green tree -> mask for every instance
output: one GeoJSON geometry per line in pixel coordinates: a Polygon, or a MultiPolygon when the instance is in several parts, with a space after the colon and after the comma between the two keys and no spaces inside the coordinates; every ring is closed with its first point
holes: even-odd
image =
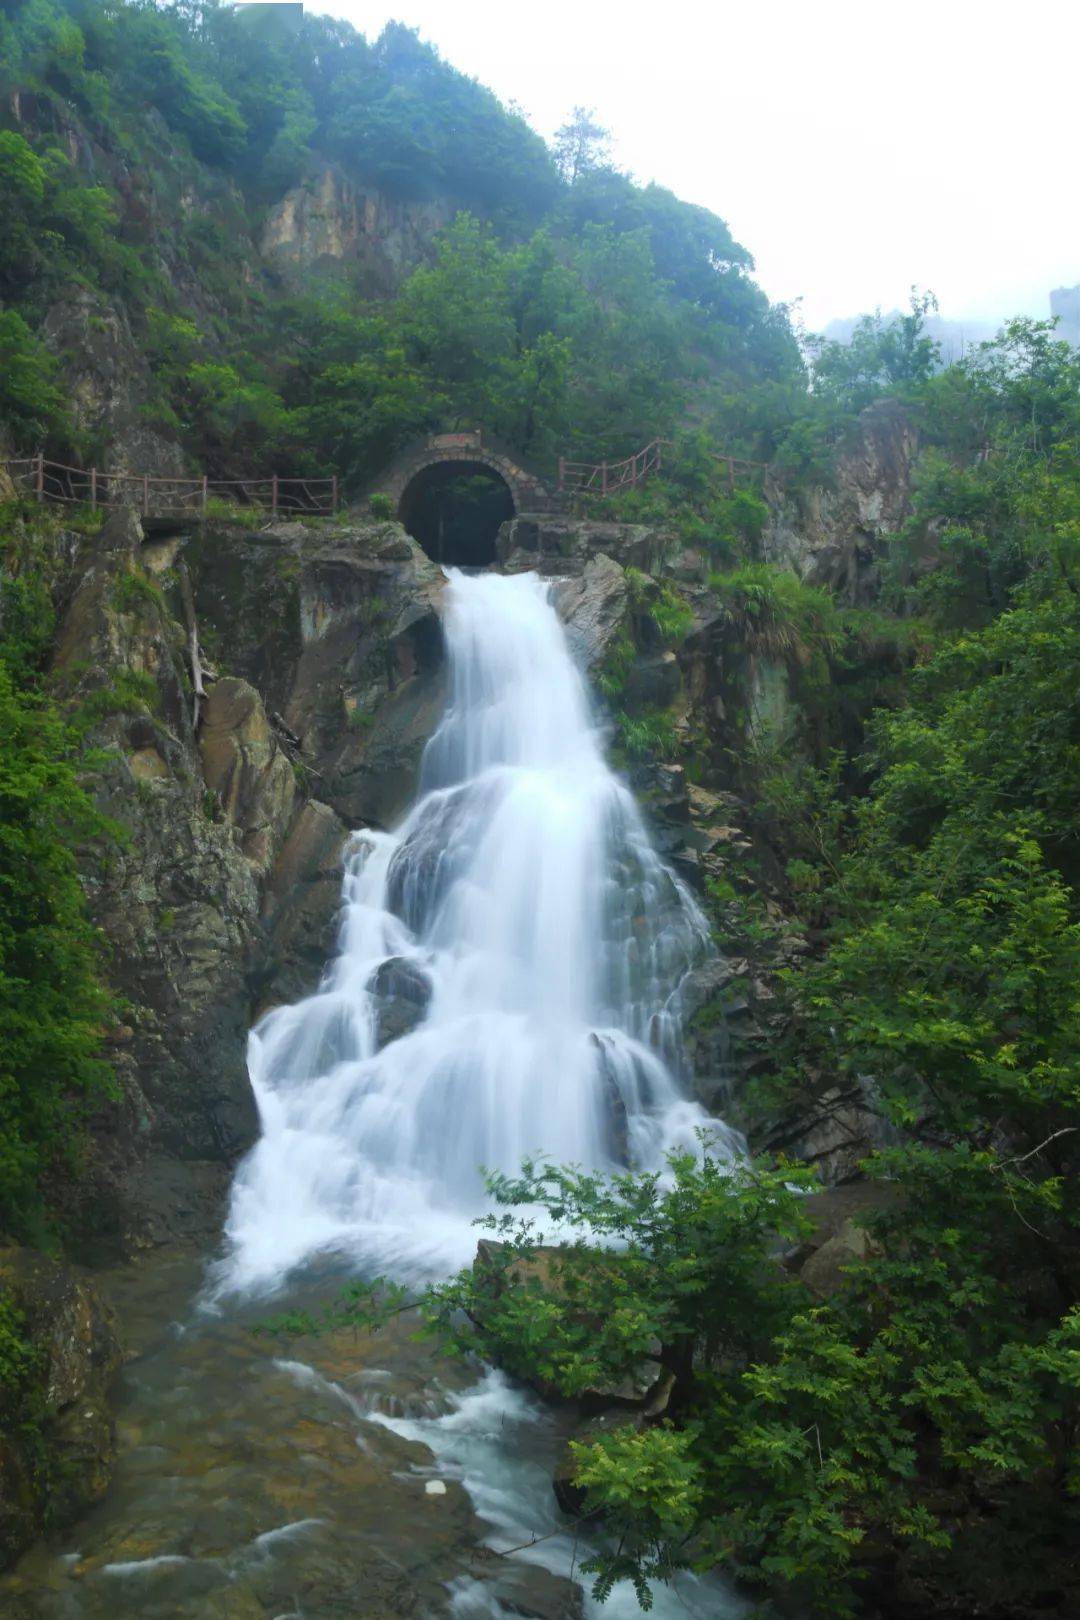
{"type": "Polygon", "coordinates": [[[594,109],[576,106],[567,120],[557,131],[553,143],[555,162],[564,181],[571,186],[590,171],[608,167],[611,138],[610,131],[596,122],[594,109]]]}

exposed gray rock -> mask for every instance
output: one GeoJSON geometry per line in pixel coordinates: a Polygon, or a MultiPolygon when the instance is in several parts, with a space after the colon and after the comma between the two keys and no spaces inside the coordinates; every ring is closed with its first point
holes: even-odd
{"type": "Polygon", "coordinates": [[[83,1240],[109,1236],[127,1251],[177,1233],[157,1192],[149,1200],[145,1166],[159,1155],[190,1168],[191,1193],[180,1193],[181,1174],[166,1179],[174,1193],[179,1227],[189,1233],[199,1214],[212,1223],[207,1193],[223,1186],[231,1162],[252,1142],[258,1126],[244,1058],[252,1005],[246,970],[262,937],[260,895],[297,796],[293,771],[273,735],[257,693],[242,681],[225,681],[209,694],[202,744],[195,738],[185,631],[140,567],[141,528],[134,512],[119,510],[87,550],[56,640],[53,671],[62,691],[100,710],[93,740],[106,752],[94,784],[101,807],[126,830],[122,841],[106,850],[88,852],[84,877],[93,914],[109,940],[109,974],[128,1006],[124,1023],[111,1038],[110,1056],[121,1087],[121,1101],[97,1120],[95,1162],[87,1191],[98,1227],[79,1223],[83,1240]]]}
{"type": "Polygon", "coordinates": [[[590,561],[602,554],[616,561],[622,567],[633,566],[650,573],[660,568],[668,555],[678,555],[679,541],[666,531],[645,525],[617,523],[555,514],[524,512],[501,526],[497,543],[497,557],[508,573],[534,570],[549,576],[573,575],[582,572],[590,561]]]}
{"type": "Polygon", "coordinates": [[[851,602],[866,602],[875,596],[878,585],[878,567],[885,538],[898,530],[909,512],[911,476],[919,440],[912,420],[899,401],[889,400],[870,405],[862,414],[851,442],[840,452],[834,487],[791,493],[780,480],[770,479],[765,483],[769,517],[762,539],[762,556],[768,561],[790,567],[810,584],[826,585],[851,602]]]}
{"type": "Polygon", "coordinates": [[[860,1163],[872,1152],[894,1140],[894,1135],[878,1109],[868,1088],[852,1087],[829,1087],[816,1096],[808,1095],[797,1109],[761,1129],[759,1139],[762,1148],[816,1165],[823,1180],[828,1183],[839,1183],[858,1177],[860,1163]]]}
{"type": "Polygon", "coordinates": [[[110,446],[101,463],[102,470],[181,477],[186,472],[181,447],[148,424],[140,409],[154,389],[146,355],[132,332],[128,312],[122,302],[111,303],[89,288],[72,283],[47,313],[41,329],[46,342],[60,360],[66,386],[65,391],[75,422],[86,436],[110,446]]]}
{"type": "Polygon", "coordinates": [[[335,166],[325,163],[289,192],[267,212],[260,240],[261,252],[277,269],[298,285],[313,274],[341,275],[345,266],[360,274],[370,293],[392,293],[410,271],[430,257],[432,241],[453,216],[456,205],[447,196],[422,200],[391,199],[369,184],[362,188],[335,166]]]}
{"type": "Polygon", "coordinates": [[[418,1026],[426,1014],[432,992],[431,980],[413,963],[401,957],[393,957],[381,964],[369,986],[375,1004],[376,1044],[380,1048],[410,1032],[418,1026]]]}
{"type": "Polygon", "coordinates": [[[230,678],[214,682],[205,704],[199,738],[204,779],[210,792],[216,795],[224,820],[239,830],[244,855],[260,875],[265,876],[291,817],[297,793],[294,769],[275,740],[258,693],[242,679],[230,678]]]}
{"type": "Polygon", "coordinates": [[[588,559],[580,574],[560,582],[555,591],[555,606],[564,623],[570,647],[583,668],[594,672],[623,628],[628,605],[628,588],[624,570],[614,559],[602,553],[588,559]]]}
{"type": "Polygon", "coordinates": [[[337,814],[328,806],[312,799],[300,808],[290,828],[273,867],[263,903],[266,946],[253,976],[255,1009],[259,1014],[274,1005],[289,1003],[315,991],[334,946],[342,885],[342,853],[349,834],[337,814]]]}

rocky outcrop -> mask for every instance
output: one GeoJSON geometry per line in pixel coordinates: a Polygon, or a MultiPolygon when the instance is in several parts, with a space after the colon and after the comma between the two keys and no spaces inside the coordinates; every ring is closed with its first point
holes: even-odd
{"type": "Polygon", "coordinates": [[[316,775],[322,795],[349,825],[388,825],[401,815],[415,790],[421,753],[443,710],[443,647],[439,607],[445,577],[396,523],[349,524],[323,539],[304,546],[298,583],[301,650],[285,715],[316,775]]]}
{"type": "Polygon", "coordinates": [[[444,197],[423,201],[391,199],[370,185],[361,188],[336,167],[326,163],[269,209],[262,230],[259,247],[267,260],[290,281],[300,284],[314,274],[340,274],[347,268],[358,274],[368,294],[393,293],[413,268],[429,258],[433,240],[456,212],[454,202],[444,197]]]}
{"type": "Polygon", "coordinates": [[[70,700],[97,716],[91,738],[101,751],[95,794],[120,831],[114,845],[86,863],[86,880],[92,911],[109,942],[109,974],[128,1007],[109,1052],[121,1085],[121,1103],[100,1125],[94,1209],[125,1249],[159,1235],[175,1235],[172,1213],[182,1227],[197,1223],[207,1184],[221,1181],[234,1158],[253,1138],[256,1122],[243,1056],[249,1009],[244,964],[259,929],[259,883],[268,863],[267,778],[278,786],[281,817],[281,766],[253,692],[244,718],[215,701],[217,721],[211,737],[211,765],[221,768],[221,798],[204,775],[197,741],[184,631],[141,563],[141,529],[134,513],[117,512],[88,553],[59,631],[52,670],[70,700]],[[198,1167],[180,1211],[163,1210],[153,1185],[152,1161],[160,1155],[198,1167]],[[254,763],[255,738],[261,735],[261,773],[254,763]],[[223,766],[230,745],[236,756],[231,776],[223,766]]]}
{"type": "Polygon", "coordinates": [[[442,638],[437,609],[444,578],[396,524],[217,526],[147,544],[135,513],[121,510],[79,554],[55,646],[52,673],[71,702],[91,711],[101,762],[94,779],[98,800],[122,831],[114,847],[86,859],[85,879],[93,914],[109,941],[110,976],[128,1008],[109,1041],[121,1099],[97,1119],[91,1177],[78,1196],[95,1219],[78,1221],[85,1252],[132,1251],[151,1243],[213,1232],[231,1166],[256,1135],[257,1123],[245,1062],[247,1031],[259,1012],[314,990],[332,948],[341,887],[341,854],[349,826],[395,820],[414,791],[420,753],[441,712],[442,638]],[[208,675],[197,723],[190,660],[192,611],[208,675]]]}
{"type": "Polygon", "coordinates": [[[275,1005],[290,1003],[313,991],[334,949],[342,876],[342,856],[348,833],[339,816],[328,806],[314,799],[303,804],[293,821],[273,867],[263,900],[264,945],[252,970],[253,1011],[256,1016],[275,1005]]]}
{"type": "Polygon", "coordinates": [[[765,485],[769,517],[761,542],[762,557],[769,562],[789,567],[808,583],[827,586],[851,603],[865,603],[876,595],[885,540],[899,529],[909,512],[912,470],[918,447],[917,433],[909,415],[899,402],[887,399],[865,409],[849,442],[839,450],[833,485],[792,493],[780,480],[771,477],[765,485]]]}
{"type": "Polygon", "coordinates": [[[54,1260],[22,1247],[0,1248],[0,1328],[4,1333],[3,1379],[0,1383],[0,1569],[35,1539],[46,1522],[59,1529],[102,1496],[108,1485],[115,1452],[113,1424],[107,1397],[122,1357],[112,1315],[90,1282],[54,1260]],[[11,1347],[18,1345],[18,1362],[10,1360],[11,1347]]]}
{"type": "Polygon", "coordinates": [[[101,470],[114,473],[131,472],[167,477],[184,475],[185,465],[181,447],[147,422],[144,407],[154,391],[150,364],[131,327],[128,311],[122,303],[110,302],[87,287],[75,284],[49,308],[42,326],[43,339],[60,359],[66,394],[75,424],[88,439],[109,446],[100,463],[101,470]]]}
{"type": "Polygon", "coordinates": [[[555,592],[554,603],[566,629],[568,641],[580,665],[591,673],[600,666],[623,627],[627,612],[629,593],[624,569],[609,556],[599,553],[588,558],[579,574],[560,582],[555,592]]]}
{"type": "Polygon", "coordinates": [[[266,876],[291,817],[298,793],[294,769],[274,737],[259,695],[248,683],[235,677],[215,681],[205,705],[199,736],[199,747],[204,780],[208,791],[215,796],[223,819],[239,833],[242,854],[260,876],[266,876]]]}
{"type": "Polygon", "coordinates": [[[545,575],[579,574],[596,556],[605,555],[624,568],[630,566],[649,572],[657,571],[680,553],[679,542],[668,532],[651,526],[599,521],[557,514],[524,512],[501,526],[497,543],[498,562],[508,573],[534,570],[545,575]]]}

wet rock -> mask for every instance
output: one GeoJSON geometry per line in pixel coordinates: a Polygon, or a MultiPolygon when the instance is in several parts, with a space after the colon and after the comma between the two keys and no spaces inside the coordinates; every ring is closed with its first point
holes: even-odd
{"type": "Polygon", "coordinates": [[[276,859],[262,904],[266,944],[254,974],[259,1009],[290,1002],[314,992],[333,949],[338,923],[342,877],[342,854],[349,833],[333,809],[313,799],[299,808],[276,859]]]}
{"type": "Polygon", "coordinates": [[[302,646],[283,713],[317,775],[319,793],[349,824],[390,824],[400,815],[415,791],[422,750],[441,716],[443,705],[443,646],[440,613],[445,577],[398,524],[350,521],[329,538],[310,537],[301,549],[298,583],[302,646]]]}
{"type": "Polygon", "coordinates": [[[607,1154],[614,1163],[625,1166],[630,1165],[629,1121],[625,1102],[608,1058],[610,1045],[605,1037],[594,1033],[589,1037],[598,1051],[604,1081],[604,1100],[607,1117],[607,1154]]]}
{"type": "Polygon", "coordinates": [[[842,1290],[847,1280],[848,1269],[877,1251],[868,1232],[851,1221],[846,1221],[835,1235],[817,1248],[799,1271],[800,1279],[816,1294],[825,1297],[842,1290]]]}
{"type": "Polygon", "coordinates": [[[825,1189],[806,1198],[802,1207],[814,1224],[810,1236],[784,1256],[783,1265],[823,1298],[843,1288],[846,1280],[845,1268],[879,1251],[864,1223],[874,1215],[893,1206],[900,1195],[898,1189],[889,1182],[857,1182],[825,1189]]]}
{"type": "Polygon", "coordinates": [[[370,984],[375,1006],[376,1045],[380,1048],[410,1032],[422,1022],[430,1002],[432,987],[429,977],[413,963],[402,957],[395,957],[381,963],[370,984]]]}
{"type": "Polygon", "coordinates": [[[648,760],[635,765],[630,773],[631,786],[648,812],[653,823],[654,841],[669,850],[683,845],[690,813],[686,776],[682,766],[655,760],[648,760]],[[669,841],[664,846],[665,835],[669,841]]]}
{"type": "Polygon", "coordinates": [[[555,591],[555,606],[564,623],[569,644],[581,666],[590,672],[598,667],[623,627],[628,605],[629,594],[624,569],[610,557],[600,554],[589,559],[579,576],[561,581],[555,591]]]}
{"type": "Polygon", "coordinates": [[[676,654],[666,651],[646,657],[639,657],[634,663],[627,678],[623,699],[626,706],[632,709],[639,708],[668,709],[673,703],[681,690],[682,678],[676,654]]]}
{"type": "Polygon", "coordinates": [[[105,1494],[115,1457],[114,1429],[108,1402],[109,1388],[122,1359],[113,1316],[92,1285],[65,1266],[28,1248],[0,1248],[0,1299],[15,1314],[12,1331],[28,1353],[16,1395],[8,1385],[4,1402],[15,1400],[15,1409],[6,1411],[0,1441],[0,1567],[4,1567],[40,1533],[47,1513],[51,1525],[62,1526],[105,1494]]]}

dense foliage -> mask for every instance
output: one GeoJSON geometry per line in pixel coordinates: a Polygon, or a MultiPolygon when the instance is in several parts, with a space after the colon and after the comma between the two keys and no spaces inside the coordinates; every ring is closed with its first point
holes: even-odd
{"type": "Polygon", "coordinates": [[[221,5],[108,4],[103,0],[25,0],[0,11],[0,83],[9,127],[0,129],[0,198],[8,225],[0,251],[0,297],[16,325],[0,337],[18,357],[18,374],[0,388],[0,419],[17,445],[108,453],[67,411],[53,387],[47,320],[82,298],[80,323],[104,322],[116,307],[152,372],[140,403],[145,421],[214,473],[263,466],[293,472],[331,468],[360,484],[403,442],[434,426],[478,422],[548,466],[558,453],[621,456],[678,426],[690,391],[704,436],[742,432],[730,403],[749,384],[767,380],[782,392],[803,390],[803,368],[784,310],[772,310],[749,276],[753,261],[718,218],[656,186],[638,187],[604,162],[598,130],[579,109],[551,152],[525,122],[396,23],[371,44],[343,22],[307,15],[293,28],[221,5]],[[392,297],[360,262],[291,293],[252,248],[269,204],[328,165],[401,208],[433,207],[420,226],[429,236],[442,218],[443,238],[392,297]]]}
{"type": "Polygon", "coordinates": [[[52,1211],[50,1195],[58,1171],[71,1172],[79,1151],[81,1120],[86,1104],[110,1092],[110,1072],[101,1057],[103,1026],[111,1013],[111,1000],[103,984],[100,942],[88,918],[76,862],[81,848],[109,832],[80,779],[81,735],[46,691],[39,675],[53,625],[52,605],[35,563],[33,536],[17,519],[0,584],[0,1233],[42,1236],[52,1211]]]}
{"type": "MultiPolygon", "coordinates": [[[[614,1531],[601,1578],[621,1570],[659,1578],[682,1557],[786,1585],[817,1612],[850,1612],[864,1580],[895,1584],[898,1558],[908,1599],[1010,1614],[1033,1602],[1069,1606],[1066,1549],[1076,1539],[1080,1408],[1080,1041],[1077,777],[1080,725],[1080,362],[1038,323],[1018,322],[959,364],[940,371],[928,362],[916,311],[902,332],[868,323],[854,355],[822,351],[822,395],[851,412],[896,388],[922,433],[911,517],[889,553],[883,601],[905,617],[847,609],[780,570],[745,564],[712,580],[736,644],[785,664],[805,722],[780,748],[750,734],[744,764],[759,835],[787,867],[783,897],[822,942],[787,978],[791,1038],[758,1093],[766,1115],[839,1083],[868,1092],[894,1134],[863,1166],[887,1193],[843,1290],[825,1300],[787,1295],[786,1316],[749,1355],[699,1332],[687,1402],[671,1429],[620,1430],[580,1451],[579,1479],[614,1531]],[[836,701],[851,665],[868,666],[886,638],[909,675],[864,693],[857,726],[836,701]]],[[[673,1310],[688,1287],[727,1289],[724,1255],[696,1285],[691,1263],[668,1267],[662,1246],[646,1287],[632,1267],[638,1235],[630,1234],[629,1310],[607,1317],[611,1278],[593,1272],[589,1309],[624,1325],[659,1292],[673,1310]]],[[[543,1204],[561,1221],[583,1219],[603,1227],[608,1200],[631,1195],[542,1169],[498,1195],[543,1204]]],[[[535,1315],[539,1345],[521,1333],[526,1358],[567,1391],[576,1386],[572,1342],[559,1298],[535,1315]]],[[[653,1200],[644,1231],[675,1234],[665,1195],[637,1181],[632,1198],[653,1200]]],[[[697,1187],[691,1213],[678,1206],[678,1229],[726,1221],[697,1187]]],[[[763,1277],[760,1311],[767,1322],[776,1282],[763,1277]]],[[[482,1329],[499,1346],[503,1305],[482,1329]]],[[[677,1187],[689,1192],[695,1172],[677,1166],[677,1187]]],[[[624,1371],[642,1348],[627,1332],[624,1371]]]]}

